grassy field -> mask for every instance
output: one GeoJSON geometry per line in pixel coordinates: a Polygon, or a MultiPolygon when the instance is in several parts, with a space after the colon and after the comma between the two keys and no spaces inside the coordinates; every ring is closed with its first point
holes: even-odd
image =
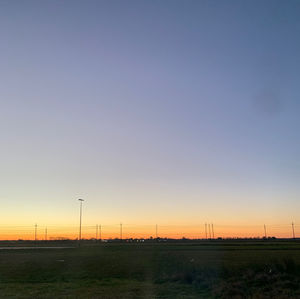
{"type": "Polygon", "coordinates": [[[109,243],[84,245],[79,248],[51,249],[36,249],[0,250],[0,298],[7,298],[300,298],[300,243],[296,241],[205,241],[192,243],[157,243],[131,244],[109,243]]]}

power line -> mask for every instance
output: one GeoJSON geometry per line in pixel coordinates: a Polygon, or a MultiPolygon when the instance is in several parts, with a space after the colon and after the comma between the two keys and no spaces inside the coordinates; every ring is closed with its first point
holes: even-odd
{"type": "Polygon", "coordinates": [[[292,221],[292,229],[293,235],[293,239],[295,239],[295,232],[294,227],[294,223],[292,221]]]}
{"type": "MultiPolygon", "coordinates": [[[[271,225],[260,224],[260,229],[255,225],[239,226],[232,226],[218,225],[218,236],[216,236],[214,223],[205,223],[201,225],[204,231],[201,236],[207,239],[214,239],[219,236],[225,238],[256,238],[259,236],[265,238],[272,236],[279,238],[297,238],[297,229],[300,225],[293,221],[284,225],[284,224],[271,225]],[[242,227],[248,227],[248,229],[243,230],[242,227]],[[252,226],[253,230],[249,230],[252,226]]],[[[18,239],[45,240],[49,240],[48,227],[51,229],[51,237],[58,236],[74,239],[78,236],[78,230],[76,233],[76,226],[56,226],[36,224],[32,226],[22,226],[18,225],[14,226],[0,226],[1,239],[17,240],[18,239]],[[40,238],[38,235],[38,227],[40,227],[40,238]]],[[[199,238],[199,225],[182,225],[183,230],[180,234],[179,225],[164,225],[152,224],[152,228],[145,225],[126,225],[126,235],[124,238],[131,237],[146,238],[154,235],[158,239],[161,232],[163,236],[167,238],[178,238],[180,235],[188,238],[199,238]]],[[[85,238],[91,238],[102,239],[101,230],[100,225],[89,225],[85,226],[81,225],[82,232],[85,232],[85,238]]],[[[110,237],[123,239],[123,228],[124,223],[119,223],[119,229],[114,225],[105,225],[105,238],[110,237]]]]}

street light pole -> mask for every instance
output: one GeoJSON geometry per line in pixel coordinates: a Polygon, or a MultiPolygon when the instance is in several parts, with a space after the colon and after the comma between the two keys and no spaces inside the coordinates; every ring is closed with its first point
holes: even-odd
{"type": "Polygon", "coordinates": [[[81,239],[81,233],[82,219],[82,202],[85,200],[81,199],[77,199],[80,201],[80,218],[79,233],[79,242],[81,239]]]}

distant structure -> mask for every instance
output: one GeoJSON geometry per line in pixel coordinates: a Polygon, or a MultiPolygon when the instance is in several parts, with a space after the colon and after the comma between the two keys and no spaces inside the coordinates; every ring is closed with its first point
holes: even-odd
{"type": "Polygon", "coordinates": [[[293,239],[295,239],[295,232],[294,227],[294,223],[292,221],[292,227],[293,239]]]}

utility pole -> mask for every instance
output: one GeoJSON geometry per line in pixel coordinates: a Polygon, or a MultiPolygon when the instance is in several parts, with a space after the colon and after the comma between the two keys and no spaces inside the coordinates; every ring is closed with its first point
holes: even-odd
{"type": "Polygon", "coordinates": [[[156,223],[156,239],[158,239],[158,225],[156,223]]]}
{"type": "Polygon", "coordinates": [[[98,225],[96,225],[96,242],[98,239],[98,225]]]}
{"type": "Polygon", "coordinates": [[[45,241],[47,241],[47,226],[45,229],[45,241]]]}
{"type": "Polygon", "coordinates": [[[205,234],[207,240],[207,223],[205,223],[205,234]]]}
{"type": "Polygon", "coordinates": [[[102,228],[100,224],[99,226],[99,234],[100,242],[102,239],[102,228]]]}
{"type": "Polygon", "coordinates": [[[37,241],[37,224],[35,224],[35,241],[37,241]]]}
{"type": "Polygon", "coordinates": [[[264,223],[264,226],[265,238],[267,238],[266,225],[264,223]]]}
{"type": "Polygon", "coordinates": [[[122,223],[120,223],[120,240],[122,240],[122,223]]]}
{"type": "Polygon", "coordinates": [[[212,225],[208,224],[209,232],[209,239],[211,239],[211,226],[212,225]]]}
{"type": "Polygon", "coordinates": [[[294,223],[292,221],[292,229],[293,235],[293,239],[295,239],[295,234],[294,227],[294,223]]]}
{"type": "Polygon", "coordinates": [[[214,240],[214,228],[213,223],[211,224],[212,228],[212,237],[214,240]]]}

